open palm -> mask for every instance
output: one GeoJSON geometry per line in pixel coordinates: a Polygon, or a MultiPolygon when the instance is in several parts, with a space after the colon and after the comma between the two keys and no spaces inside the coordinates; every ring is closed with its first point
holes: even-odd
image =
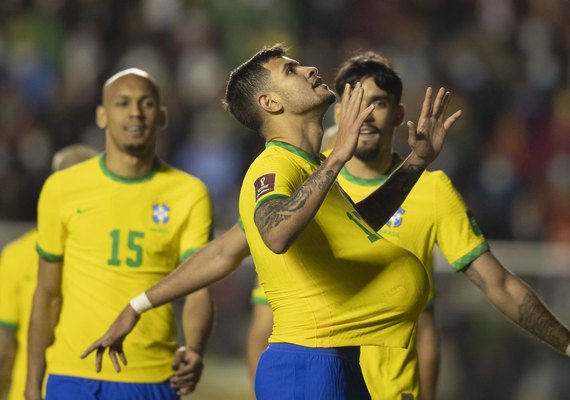
{"type": "Polygon", "coordinates": [[[461,117],[461,110],[457,111],[446,119],[444,119],[450,99],[450,92],[445,90],[442,86],[439,90],[435,99],[432,105],[433,90],[428,86],[425,96],[417,126],[411,121],[407,123],[409,131],[408,143],[412,149],[415,156],[420,159],[426,164],[432,163],[441,151],[448,129],[461,117]]]}

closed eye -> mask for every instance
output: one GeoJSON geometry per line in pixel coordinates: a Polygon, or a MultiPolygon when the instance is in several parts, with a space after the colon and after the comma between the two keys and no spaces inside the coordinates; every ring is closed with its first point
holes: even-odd
{"type": "Polygon", "coordinates": [[[285,64],[284,63],[283,70],[282,68],[284,74],[287,75],[295,71],[295,67],[300,64],[297,63],[289,62],[285,64]]]}

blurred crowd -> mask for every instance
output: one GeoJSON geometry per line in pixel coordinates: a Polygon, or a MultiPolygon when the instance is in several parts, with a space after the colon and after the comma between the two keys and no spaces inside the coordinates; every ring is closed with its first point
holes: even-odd
{"type": "MultiPolygon", "coordinates": [[[[237,196],[244,171],[255,154],[263,147],[260,137],[239,127],[223,110],[220,102],[229,71],[262,46],[282,41],[291,47],[291,55],[305,64],[318,66],[325,82],[331,83],[338,63],[359,50],[373,49],[389,57],[405,82],[403,99],[409,119],[416,120],[426,85],[449,87],[455,96],[451,109],[462,108],[465,114],[450,136],[447,147],[433,168],[445,169],[462,192],[485,234],[492,239],[542,240],[570,243],[570,29],[570,2],[561,0],[417,0],[413,1],[341,0],[131,0],[112,1],[72,0],[4,0],[0,1],[0,201],[0,220],[34,220],[38,192],[50,169],[51,156],[58,148],[79,141],[103,150],[103,133],[94,125],[95,107],[100,101],[100,88],[105,79],[121,68],[136,66],[152,73],[162,85],[164,101],[169,110],[169,126],[159,139],[159,154],[170,163],[201,178],[208,186],[214,202],[217,228],[227,227],[237,219],[237,196]]],[[[406,128],[399,129],[398,151],[407,153],[406,128]]]]}

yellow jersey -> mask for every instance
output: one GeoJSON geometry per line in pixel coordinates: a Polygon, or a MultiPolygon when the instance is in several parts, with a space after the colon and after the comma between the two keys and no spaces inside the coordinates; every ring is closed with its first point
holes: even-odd
{"type": "Polygon", "coordinates": [[[239,211],[261,286],[266,294],[274,315],[273,333],[268,341],[290,343],[311,347],[325,347],[375,345],[405,348],[409,346],[418,315],[424,307],[427,297],[428,284],[424,267],[414,255],[382,238],[365,223],[337,184],[333,185],[315,216],[284,254],[275,254],[265,245],[254,222],[254,212],[262,203],[277,197],[289,197],[320,165],[319,159],[292,145],[272,140],[252,164],[245,176],[240,194],[239,211]]]}
{"type": "MultiPolygon", "coordinates": [[[[428,305],[434,301],[435,289],[433,283],[433,251],[435,243],[439,246],[454,271],[460,271],[490,248],[461,197],[443,171],[425,172],[422,175],[400,208],[379,232],[385,238],[415,254],[425,266],[430,280],[430,293],[428,305]]],[[[419,374],[416,349],[414,344],[406,349],[370,346],[361,347],[361,364],[368,387],[373,399],[400,400],[403,393],[413,395],[412,399],[419,399],[419,374]]],[[[394,154],[394,160],[390,169],[386,174],[375,179],[364,179],[353,176],[346,168],[342,169],[337,179],[343,190],[356,202],[361,201],[383,184],[400,163],[400,158],[394,154]]],[[[264,296],[263,291],[256,287],[252,294],[252,303],[263,304],[264,296]]],[[[415,331],[412,343],[415,343],[415,331]]]]}
{"type": "Polygon", "coordinates": [[[146,312],[123,346],[129,362],[120,374],[116,373],[107,357],[103,358],[103,370],[99,374],[95,372],[93,356],[81,361],[79,356],[92,342],[102,335],[130,299],[158,282],[173,270],[181,260],[199,249],[209,240],[211,229],[211,206],[207,189],[201,181],[162,162],[157,159],[151,172],[144,177],[133,179],[119,177],[106,168],[104,154],[49,176],[43,187],[38,204],[38,253],[45,261],[62,261],[62,307],[54,343],[47,351],[48,372],[94,379],[127,382],[162,382],[172,375],[171,361],[176,345],[173,340],[175,331],[172,307],[168,304],[146,312]]]}
{"type": "MultiPolygon", "coordinates": [[[[414,253],[426,267],[430,281],[430,292],[429,305],[433,302],[435,291],[433,283],[433,254],[434,244],[438,246],[455,272],[461,270],[490,248],[461,197],[444,171],[425,171],[413,188],[401,206],[387,223],[378,232],[388,240],[414,253]]],[[[363,200],[384,183],[393,170],[397,168],[401,161],[395,154],[391,169],[386,174],[375,179],[366,179],[355,177],[344,167],[339,174],[338,181],[344,191],[357,203],[363,200]]]]}
{"type": "Polygon", "coordinates": [[[3,250],[0,260],[0,326],[16,331],[17,349],[11,376],[11,382],[8,400],[23,400],[27,370],[27,337],[33,297],[37,280],[38,257],[35,248],[38,232],[34,229],[6,246],[3,250]]]}
{"type": "MultiPolygon", "coordinates": [[[[425,265],[430,281],[430,295],[428,303],[432,304],[435,294],[433,279],[433,248],[437,245],[455,271],[460,271],[490,248],[462,199],[445,173],[441,171],[425,171],[399,209],[381,229],[380,234],[388,240],[414,253],[425,265]]],[[[367,385],[373,399],[400,400],[404,394],[411,395],[410,399],[419,399],[420,392],[418,364],[414,333],[414,345],[404,349],[370,346],[362,347],[360,362],[367,385]]],[[[353,176],[346,168],[341,169],[338,179],[339,183],[349,196],[356,202],[363,200],[386,181],[389,175],[400,163],[400,158],[395,155],[392,167],[388,173],[375,179],[364,179],[353,176]]]]}

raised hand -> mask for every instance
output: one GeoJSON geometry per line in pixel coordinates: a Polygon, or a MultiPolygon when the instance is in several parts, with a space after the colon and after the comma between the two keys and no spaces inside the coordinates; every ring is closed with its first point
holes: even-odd
{"type": "Polygon", "coordinates": [[[140,315],[128,304],[123,311],[119,315],[104,335],[93,343],[84,351],[80,357],[84,359],[91,353],[96,350],[96,371],[100,372],[102,368],[102,359],[106,349],[109,348],[109,356],[116,372],[120,372],[121,368],[119,360],[126,366],[127,360],[123,350],[123,342],[126,337],[132,330],[140,319],[140,315]]]}
{"type": "Polygon", "coordinates": [[[413,155],[417,158],[420,163],[429,164],[438,156],[442,148],[448,130],[460,117],[462,113],[460,109],[446,119],[444,119],[450,99],[450,92],[445,90],[442,86],[439,90],[435,99],[432,105],[432,88],[428,87],[426,91],[422,108],[417,127],[412,121],[408,121],[407,124],[409,131],[408,143],[412,149],[413,155]]]}
{"type": "Polygon", "coordinates": [[[334,147],[331,156],[336,157],[343,162],[347,162],[353,155],[357,145],[358,141],[360,127],[373,110],[375,105],[371,105],[361,111],[361,107],[364,91],[360,82],[357,82],[353,90],[348,83],[345,86],[341,101],[341,109],[338,124],[338,130],[334,147]]]}
{"type": "Polygon", "coordinates": [[[173,369],[176,371],[174,376],[170,379],[171,386],[176,390],[178,395],[181,396],[186,395],[194,391],[199,381],[204,366],[202,360],[202,355],[197,351],[189,347],[181,347],[176,351],[173,363],[173,369]]]}

